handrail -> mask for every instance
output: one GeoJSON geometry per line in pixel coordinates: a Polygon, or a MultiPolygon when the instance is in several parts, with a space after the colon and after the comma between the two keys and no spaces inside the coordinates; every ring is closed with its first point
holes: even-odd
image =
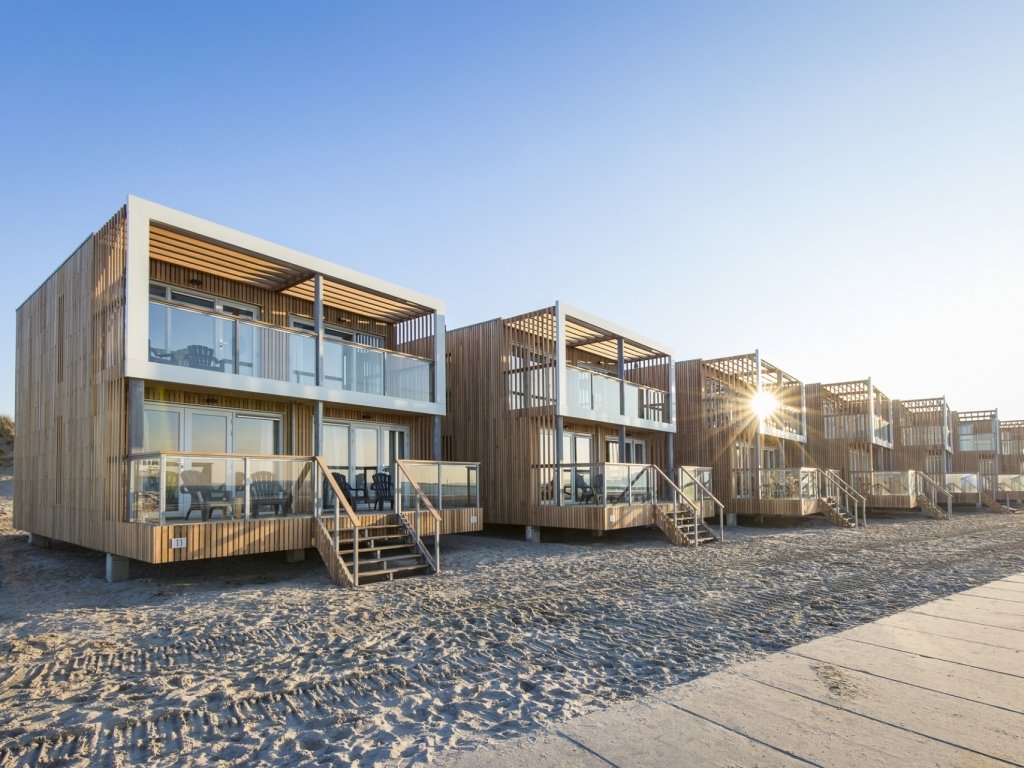
{"type": "Polygon", "coordinates": [[[866,511],[866,498],[850,485],[843,480],[834,470],[826,469],[821,471],[826,482],[826,488],[822,490],[827,490],[827,484],[830,482],[849,499],[854,500],[854,506],[855,526],[861,520],[863,520],[863,526],[867,528],[866,511]]]}
{"type": "MultiPolygon", "coordinates": [[[[680,499],[690,508],[694,515],[694,542],[695,546],[699,546],[699,529],[702,528],[712,536],[715,536],[703,521],[703,516],[702,512],[690,499],[686,498],[681,488],[656,464],[651,464],[647,466],[654,469],[656,474],[661,476],[676,493],[678,499],[680,499]]],[[[722,527],[722,518],[720,518],[720,529],[721,535],[718,541],[724,541],[724,527],[722,527]]]]}
{"type": "Polygon", "coordinates": [[[719,514],[718,514],[720,525],[720,537],[724,542],[724,526],[725,510],[724,503],[719,500],[712,492],[685,467],[681,466],[676,469],[681,471],[700,489],[711,499],[718,508],[719,514]]]}
{"type": "MultiPolygon", "coordinates": [[[[931,490],[931,501],[937,507],[937,497],[940,493],[945,495],[948,519],[952,519],[952,507],[953,495],[945,487],[934,480],[925,472],[918,471],[915,474],[922,486],[922,488],[926,487],[931,490]]],[[[929,495],[926,491],[923,495],[929,495]]]]}
{"type": "Polygon", "coordinates": [[[320,517],[316,521],[316,548],[327,566],[333,581],[337,584],[352,587],[357,586],[354,578],[341,557],[336,545],[320,517]]]}
{"type": "MultiPolygon", "coordinates": [[[[322,456],[316,455],[314,460],[330,486],[335,496],[334,513],[334,529],[333,534],[334,548],[337,553],[339,546],[340,508],[343,507],[349,520],[353,526],[353,586],[359,586],[359,532],[360,522],[358,517],[352,509],[344,493],[338,484],[325,460],[322,456]]],[[[319,502],[316,506],[318,517],[322,518],[322,501],[320,483],[314,490],[319,502]]]]}
{"type": "Polygon", "coordinates": [[[440,539],[442,522],[443,518],[419,485],[417,481],[413,478],[403,460],[396,459],[397,481],[404,475],[416,495],[415,526],[410,525],[401,506],[402,495],[400,482],[395,483],[395,499],[396,511],[402,524],[412,536],[417,547],[435,573],[440,573],[440,539]],[[420,505],[422,501],[435,522],[434,557],[431,556],[423,543],[419,533],[420,505]]]}

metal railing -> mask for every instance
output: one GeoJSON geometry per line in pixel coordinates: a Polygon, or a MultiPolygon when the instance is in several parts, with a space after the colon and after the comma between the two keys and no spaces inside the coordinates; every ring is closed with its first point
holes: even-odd
{"type": "MultiPolygon", "coordinates": [[[[303,331],[283,328],[266,323],[208,312],[151,299],[149,357],[152,362],[203,370],[251,376],[262,379],[316,385],[316,336],[303,331]]],[[[434,362],[428,359],[339,339],[326,338],[324,346],[324,387],[433,403],[434,362]]]]}
{"type": "Polygon", "coordinates": [[[928,498],[935,507],[939,507],[938,500],[939,496],[945,496],[947,516],[952,519],[952,510],[953,494],[948,491],[945,487],[937,482],[924,472],[918,471],[914,473],[915,475],[915,485],[917,494],[928,498]]]}
{"type": "Polygon", "coordinates": [[[322,456],[315,456],[314,461],[317,471],[313,474],[317,475],[315,506],[318,526],[323,527],[323,497],[321,491],[325,483],[331,491],[333,496],[333,529],[331,533],[335,563],[353,586],[359,586],[359,565],[360,521],[348,501],[343,490],[335,478],[331,470],[322,456]],[[340,542],[341,512],[342,508],[352,528],[352,571],[350,572],[340,556],[339,546],[340,542]]]}
{"type": "Polygon", "coordinates": [[[533,477],[534,501],[538,504],[607,506],[640,504],[657,501],[655,483],[648,464],[602,463],[588,463],[533,465],[531,469],[533,477]]]}
{"type": "Polygon", "coordinates": [[[666,409],[669,395],[666,391],[633,383],[623,379],[574,366],[566,365],[566,396],[568,405],[575,408],[594,411],[597,416],[614,417],[626,416],[661,423],[669,421],[666,409]]]}
{"type": "Polygon", "coordinates": [[[313,515],[316,493],[312,476],[312,461],[309,457],[178,452],[151,452],[128,456],[128,497],[127,512],[129,521],[161,525],[172,523],[254,519],[266,514],[291,517],[313,515]]]}
{"type": "Polygon", "coordinates": [[[396,480],[400,491],[395,495],[395,511],[407,534],[413,539],[416,546],[434,573],[440,573],[440,540],[443,518],[417,481],[410,473],[410,465],[402,460],[396,460],[396,480]],[[434,524],[434,551],[432,556],[422,541],[421,532],[421,517],[424,513],[429,514],[434,524]],[[413,499],[413,509],[405,510],[403,500],[408,494],[413,499]],[[408,520],[411,514],[412,520],[408,520]]]}
{"type": "Polygon", "coordinates": [[[836,499],[837,504],[846,509],[853,509],[854,521],[855,525],[867,526],[866,511],[866,498],[840,477],[835,470],[821,470],[822,485],[821,489],[823,497],[836,499]]]}
{"type": "Polygon", "coordinates": [[[724,541],[724,515],[719,517],[720,534],[716,537],[704,521],[702,508],[689,498],[680,486],[675,482],[657,465],[650,465],[650,469],[655,481],[667,485],[667,493],[660,493],[657,495],[671,497],[672,501],[685,507],[693,519],[693,543],[695,547],[700,545],[700,535],[702,531],[708,533],[712,538],[716,538],[720,541],[724,541]]]}
{"type": "MultiPolygon", "coordinates": [[[[405,476],[411,481],[415,481],[416,485],[433,506],[439,510],[474,507],[480,507],[480,488],[479,484],[480,464],[474,462],[433,461],[401,459],[405,476]]],[[[416,493],[411,483],[397,482],[397,492],[404,503],[413,504],[416,493]]]]}
{"type": "Polygon", "coordinates": [[[677,484],[680,488],[683,496],[696,503],[701,510],[701,514],[703,518],[704,501],[711,501],[717,509],[717,515],[719,519],[720,539],[724,541],[725,506],[710,490],[712,471],[711,467],[690,467],[678,466],[677,471],[677,484]]]}

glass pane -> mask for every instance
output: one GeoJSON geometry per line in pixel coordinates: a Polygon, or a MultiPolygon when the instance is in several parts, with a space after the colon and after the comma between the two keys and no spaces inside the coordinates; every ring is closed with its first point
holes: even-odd
{"type": "Polygon", "coordinates": [[[144,414],[144,427],[143,446],[145,452],[166,451],[181,451],[180,440],[180,416],[178,412],[159,409],[145,409],[144,414]]]}
{"type": "Polygon", "coordinates": [[[575,435],[575,453],[574,462],[580,464],[588,464],[592,462],[591,447],[591,437],[588,435],[575,435]]]}
{"type": "Polygon", "coordinates": [[[349,429],[348,425],[324,424],[323,448],[324,456],[330,468],[340,470],[347,475],[349,467],[349,429]]]}
{"type": "Polygon", "coordinates": [[[234,452],[251,455],[272,455],[278,453],[278,420],[270,418],[250,417],[239,416],[234,419],[234,452]]]}
{"type": "Polygon", "coordinates": [[[378,469],[378,441],[379,433],[376,428],[354,427],[353,432],[353,441],[355,472],[355,481],[352,486],[358,490],[362,488],[367,490],[372,484],[372,476],[378,469]]]}
{"type": "Polygon", "coordinates": [[[212,453],[227,453],[227,416],[223,415],[200,413],[192,413],[191,418],[191,440],[188,450],[195,452],[212,453]]]}

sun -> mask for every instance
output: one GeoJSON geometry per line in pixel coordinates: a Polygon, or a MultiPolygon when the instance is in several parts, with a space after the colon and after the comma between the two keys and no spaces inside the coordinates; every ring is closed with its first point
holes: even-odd
{"type": "Polygon", "coordinates": [[[768,392],[762,390],[755,393],[751,398],[750,404],[753,411],[757,416],[760,421],[764,421],[778,408],[779,404],[775,397],[768,392]]]}

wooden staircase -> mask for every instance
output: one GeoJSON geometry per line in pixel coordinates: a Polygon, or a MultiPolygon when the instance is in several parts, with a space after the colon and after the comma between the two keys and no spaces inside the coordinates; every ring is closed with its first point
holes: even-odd
{"type": "Polygon", "coordinates": [[[916,498],[917,505],[926,516],[933,519],[945,521],[950,520],[950,516],[946,510],[934,504],[927,494],[919,493],[916,498]]]}
{"type": "Polygon", "coordinates": [[[982,504],[990,510],[997,513],[1004,514],[1017,514],[1018,510],[1003,504],[986,492],[982,491],[979,494],[982,504]]]}
{"type": "Polygon", "coordinates": [[[840,527],[851,528],[857,528],[857,521],[855,515],[850,513],[848,509],[841,505],[836,497],[829,496],[825,496],[820,498],[821,505],[823,514],[829,522],[840,527]]]}
{"type": "Polygon", "coordinates": [[[354,534],[352,529],[340,529],[338,539],[338,554],[350,572],[359,574],[359,584],[374,581],[391,580],[402,577],[432,573],[433,569],[420,550],[413,536],[409,534],[397,514],[387,515],[386,521],[359,528],[358,548],[354,548],[354,534]]]}
{"type": "Polygon", "coordinates": [[[655,513],[655,522],[666,535],[672,544],[679,546],[699,546],[722,541],[704,522],[702,512],[664,472],[654,464],[650,466],[670,489],[675,490],[675,496],[677,500],[669,510],[664,509],[657,502],[653,502],[655,513]]]}

